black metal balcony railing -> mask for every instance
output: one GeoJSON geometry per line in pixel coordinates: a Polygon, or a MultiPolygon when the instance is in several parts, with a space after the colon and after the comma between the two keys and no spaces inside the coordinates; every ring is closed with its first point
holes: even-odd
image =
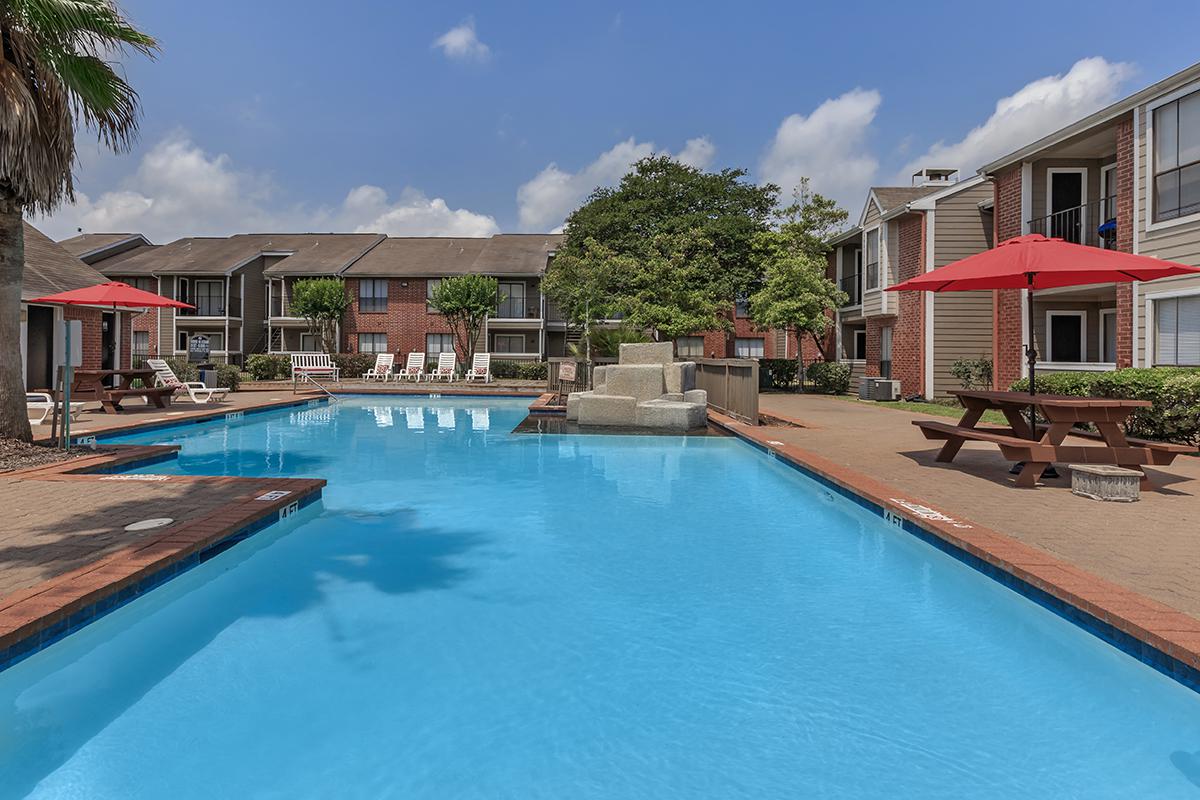
{"type": "Polygon", "coordinates": [[[539,302],[533,299],[513,298],[508,298],[498,303],[496,317],[500,319],[537,319],[540,313],[539,302]]]}
{"type": "Polygon", "coordinates": [[[846,275],[841,278],[839,282],[839,288],[847,294],[847,300],[842,307],[848,307],[861,305],[862,300],[861,283],[862,273],[855,273],[850,275],[846,275]]]}
{"type": "Polygon", "coordinates": [[[190,309],[178,309],[178,315],[187,316],[223,317],[227,315],[233,317],[241,317],[241,297],[229,297],[227,305],[223,297],[206,297],[184,300],[184,302],[189,302],[195,307],[190,309]]]}
{"type": "Polygon", "coordinates": [[[1115,248],[1117,231],[1116,212],[1116,198],[1114,196],[1059,211],[1049,215],[1028,221],[1029,232],[1041,234],[1053,238],[1061,238],[1069,242],[1108,249],[1115,248]]]}

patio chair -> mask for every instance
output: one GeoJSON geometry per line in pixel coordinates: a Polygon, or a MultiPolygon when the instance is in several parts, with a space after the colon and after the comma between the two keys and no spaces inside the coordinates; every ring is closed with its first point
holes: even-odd
{"type": "Polygon", "coordinates": [[[380,353],[376,355],[376,360],[374,366],[363,374],[363,379],[367,381],[386,381],[390,379],[394,362],[394,355],[390,353],[380,353]]]}
{"type": "Polygon", "coordinates": [[[478,379],[486,383],[490,383],[491,378],[490,373],[490,353],[476,353],[473,358],[472,366],[465,376],[468,382],[478,379]]]}
{"type": "Polygon", "coordinates": [[[444,352],[439,354],[437,365],[433,372],[429,373],[428,380],[431,382],[436,379],[444,379],[448,382],[454,379],[457,363],[457,357],[455,352],[444,352]]]}
{"type": "Polygon", "coordinates": [[[146,359],[146,365],[155,371],[155,386],[171,387],[185,390],[191,402],[197,404],[204,404],[223,401],[228,392],[229,388],[211,388],[199,381],[181,382],[164,359],[146,359]]]}
{"type": "MultiPolygon", "coordinates": [[[[56,404],[51,395],[46,392],[26,392],[27,414],[41,414],[36,420],[31,416],[29,417],[31,425],[38,425],[43,424],[53,411],[56,404]]],[[[71,421],[77,420],[79,414],[83,409],[85,402],[71,402],[69,410],[71,421]]],[[[58,403],[58,407],[62,410],[62,403],[58,403]]]]}
{"type": "Polygon", "coordinates": [[[397,375],[397,379],[408,379],[419,382],[424,375],[425,371],[426,354],[423,352],[413,352],[408,354],[406,365],[402,371],[397,375]]]}

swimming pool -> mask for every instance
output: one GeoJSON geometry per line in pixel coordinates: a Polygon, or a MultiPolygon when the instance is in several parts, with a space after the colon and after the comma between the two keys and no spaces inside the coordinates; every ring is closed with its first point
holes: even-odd
{"type": "Polygon", "coordinates": [[[741,442],[730,438],[511,435],[528,401],[356,396],[328,406],[290,409],[136,434],[111,441],[183,444],[181,459],[141,471],[327,477],[324,499],[0,674],[0,797],[364,797],[674,798],[679,797],[1186,797],[1200,794],[1200,696],[741,442]]]}

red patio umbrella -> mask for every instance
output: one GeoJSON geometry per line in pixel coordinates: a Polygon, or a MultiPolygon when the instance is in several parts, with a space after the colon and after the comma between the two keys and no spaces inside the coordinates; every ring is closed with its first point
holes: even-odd
{"type": "Polygon", "coordinates": [[[138,289],[122,282],[107,282],[98,285],[37,298],[27,302],[95,306],[109,306],[117,308],[193,308],[194,306],[150,292],[138,289]]]}
{"type": "MultiPolygon", "coordinates": [[[[1149,281],[1172,276],[1200,273],[1200,268],[1150,257],[1070,243],[1060,238],[1048,238],[1037,233],[1010,239],[989,250],[968,257],[887,288],[888,291],[960,291],[1010,289],[1030,289],[1028,312],[1031,340],[1026,349],[1030,377],[1029,392],[1035,395],[1035,368],[1038,354],[1032,341],[1033,321],[1033,292],[1038,289],[1120,282],[1149,281]]],[[[1031,429],[1036,429],[1031,408],[1031,429]]]]}

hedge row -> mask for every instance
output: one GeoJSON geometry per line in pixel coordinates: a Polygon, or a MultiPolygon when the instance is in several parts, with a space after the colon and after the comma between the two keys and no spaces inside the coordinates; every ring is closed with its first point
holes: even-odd
{"type": "MultiPolygon", "coordinates": [[[[1200,369],[1159,367],[1155,368],[1131,368],[1101,373],[1050,373],[1037,375],[1036,389],[1039,393],[1075,396],[1091,396],[1146,400],[1152,403],[1152,407],[1135,411],[1127,422],[1127,432],[1133,437],[1200,445],[1200,369]]],[[[1020,379],[1010,386],[1015,391],[1029,391],[1028,379],[1020,379]]]]}
{"type": "MultiPolygon", "coordinates": [[[[199,371],[196,364],[189,363],[187,357],[168,357],[164,359],[172,369],[178,379],[184,382],[199,381],[199,371]]],[[[216,363],[217,379],[217,384],[214,388],[220,387],[235,391],[239,388],[241,379],[239,368],[235,365],[223,363],[216,363]]]]}

